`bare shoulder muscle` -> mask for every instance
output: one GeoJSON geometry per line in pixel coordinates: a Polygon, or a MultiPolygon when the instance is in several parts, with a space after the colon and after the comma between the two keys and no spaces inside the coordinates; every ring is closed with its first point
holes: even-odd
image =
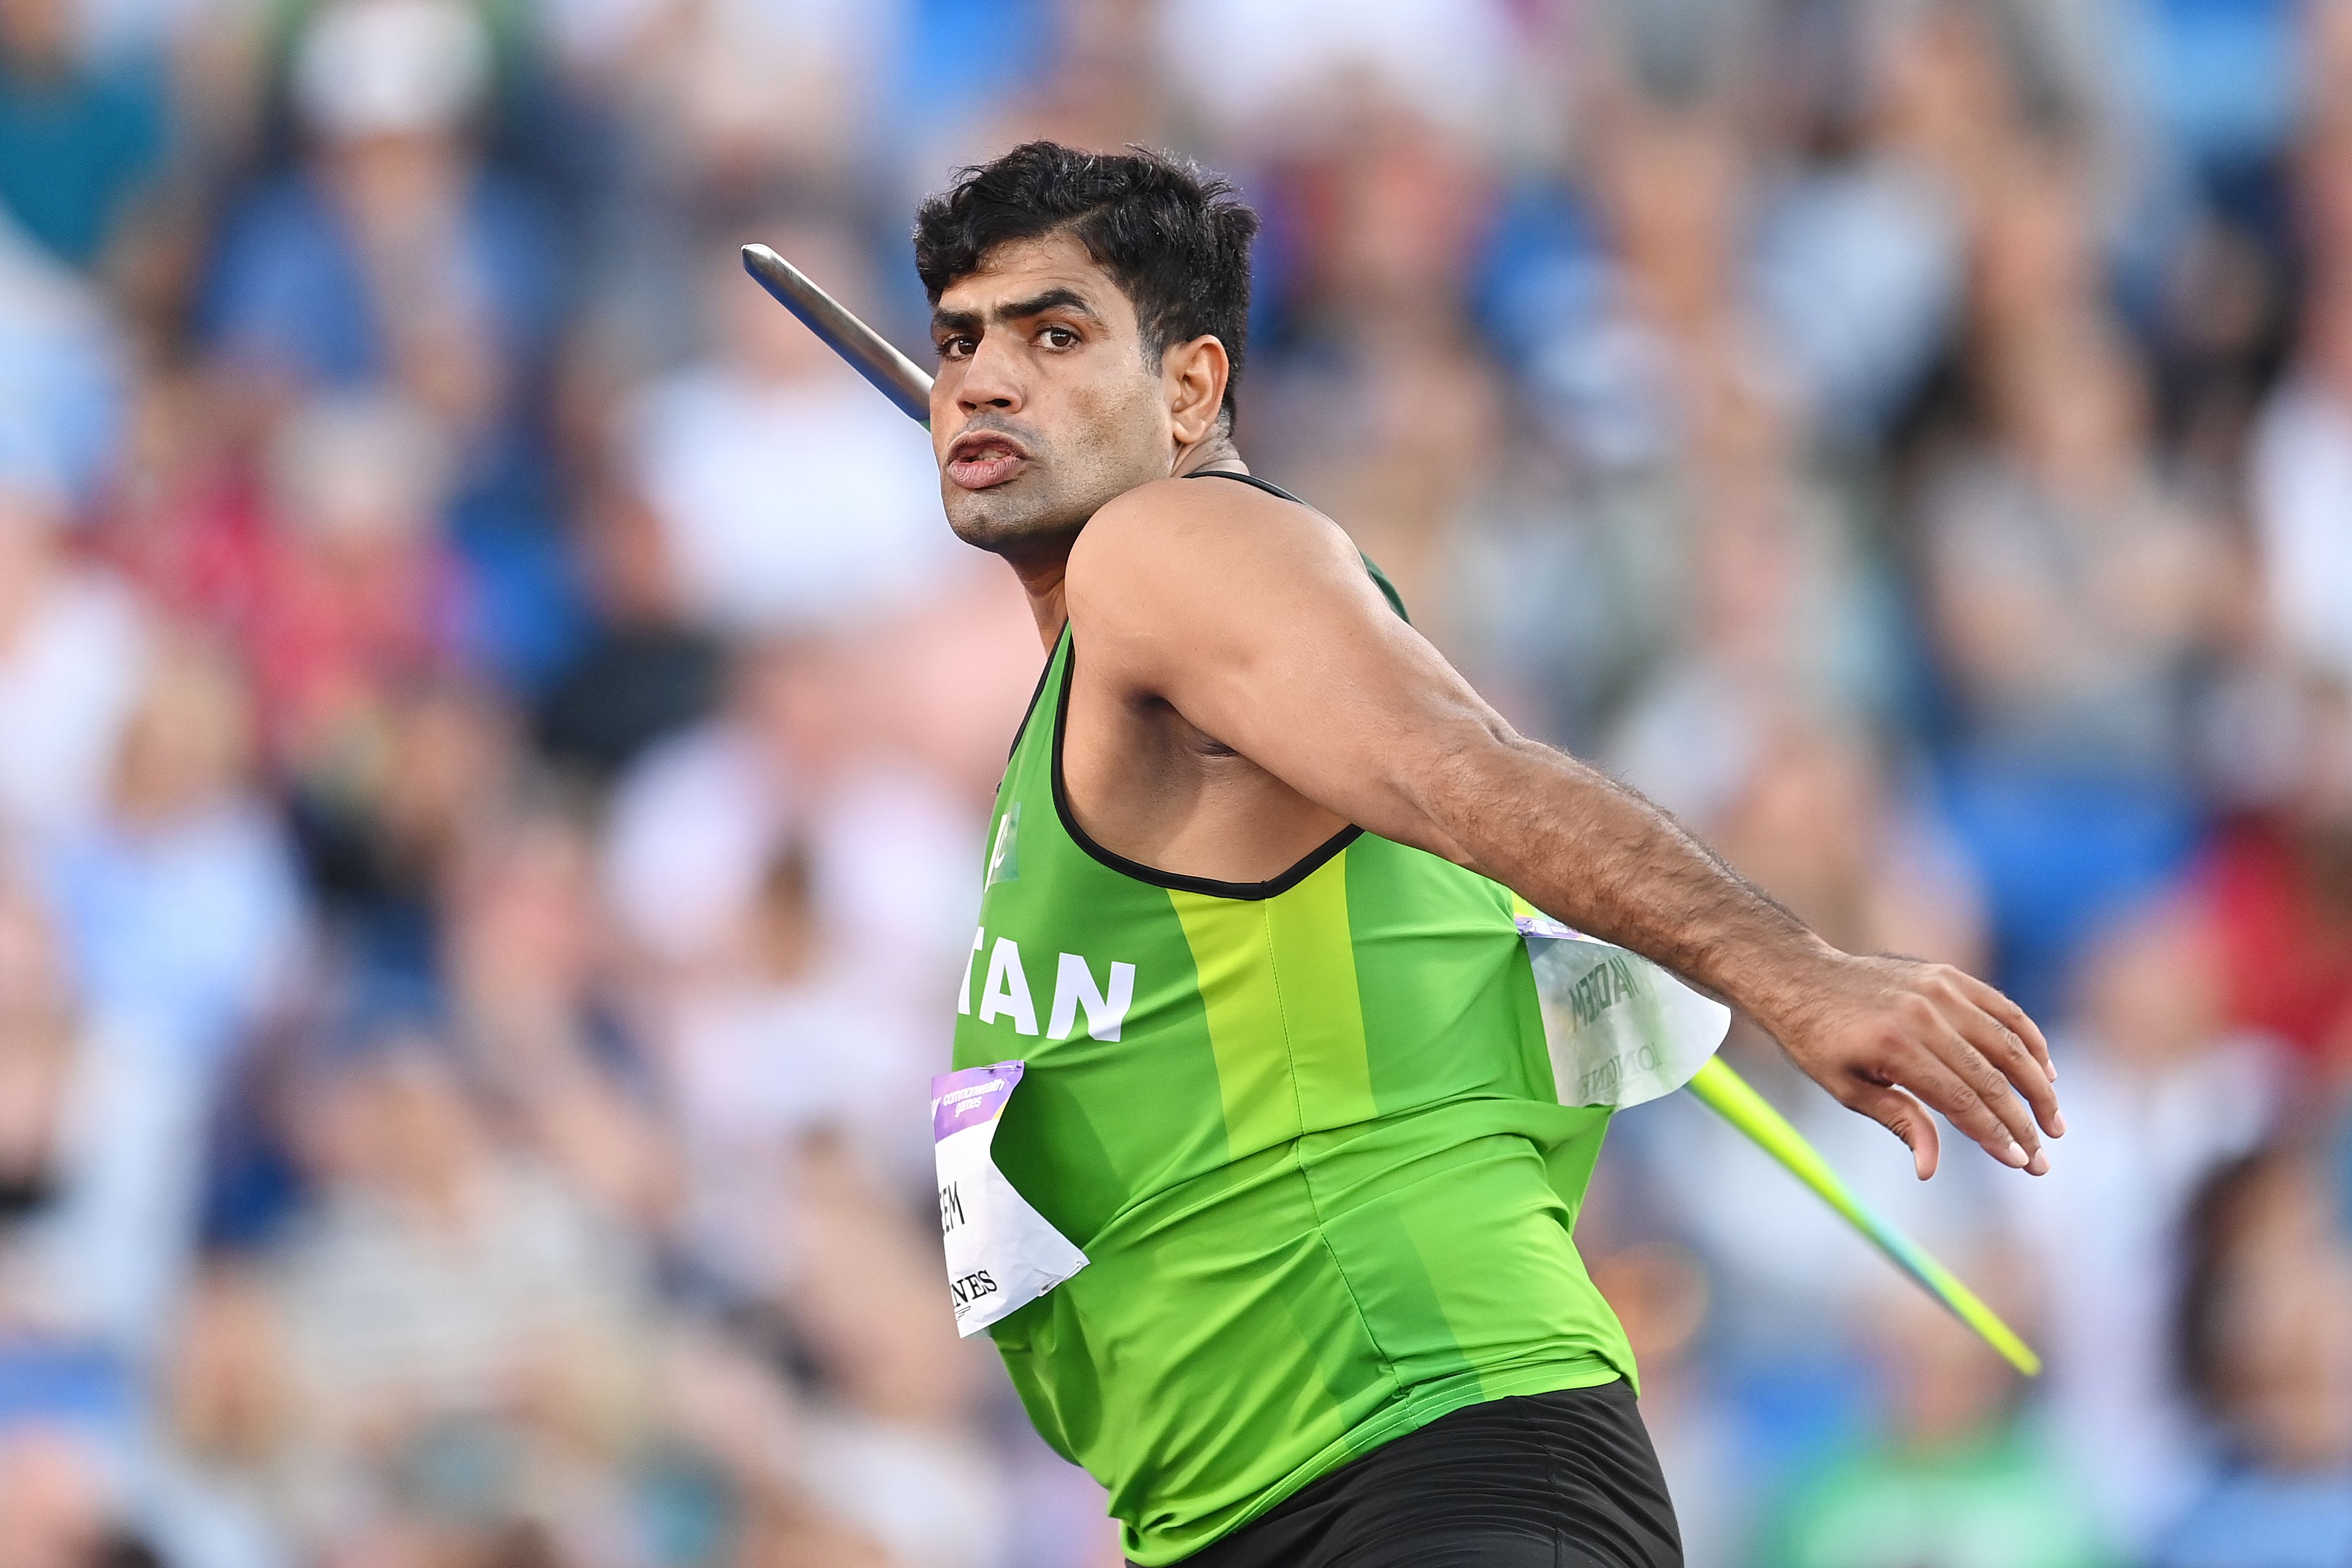
{"type": "Polygon", "coordinates": [[[1460,859],[1459,841],[1429,810],[1431,783],[1516,737],[1433,647],[1389,608],[1345,533],[1308,509],[1240,486],[1184,481],[1143,486],[1097,515],[1073,551],[1066,581],[1071,624],[1101,689],[1135,706],[1163,702],[1198,733],[1230,749],[1321,810],[1377,834],[1460,859]]]}
{"type": "Polygon", "coordinates": [[[1270,637],[1361,617],[1370,628],[1394,619],[1365,571],[1352,544],[1336,524],[1304,507],[1243,485],[1171,478],[1139,487],[1108,504],[1089,521],[1068,559],[1065,588],[1071,624],[1098,674],[1112,676],[1136,694],[1168,697],[1221,676],[1247,679],[1254,651],[1270,637]]]}

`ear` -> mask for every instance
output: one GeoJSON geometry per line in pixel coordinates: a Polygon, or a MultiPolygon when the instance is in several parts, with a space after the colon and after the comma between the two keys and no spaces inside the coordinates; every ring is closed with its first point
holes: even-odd
{"type": "Polygon", "coordinates": [[[1190,447],[1207,438],[1215,429],[1230,372],[1230,361],[1222,341],[1213,335],[1206,335],[1171,348],[1163,358],[1163,382],[1169,401],[1171,433],[1179,445],[1190,447]]]}

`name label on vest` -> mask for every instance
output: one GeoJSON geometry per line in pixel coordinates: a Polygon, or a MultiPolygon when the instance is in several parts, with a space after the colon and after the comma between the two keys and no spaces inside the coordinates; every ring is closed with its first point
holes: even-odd
{"type": "Polygon", "coordinates": [[[992,1140],[1003,1113],[1026,1071],[1024,1062],[1007,1061],[937,1076],[931,1082],[939,1207],[950,1301],[960,1336],[970,1337],[1010,1314],[1085,1268],[1088,1259],[1019,1195],[992,1161],[992,1140]]]}
{"type": "Polygon", "coordinates": [[[1668,970],[1638,955],[1585,936],[1546,915],[1523,914],[1516,922],[1529,954],[1559,1093],[1564,1103],[1624,1109],[1662,1096],[1685,1084],[1720,1044],[1729,1025],[1729,1009],[1689,988],[1668,970]]]}

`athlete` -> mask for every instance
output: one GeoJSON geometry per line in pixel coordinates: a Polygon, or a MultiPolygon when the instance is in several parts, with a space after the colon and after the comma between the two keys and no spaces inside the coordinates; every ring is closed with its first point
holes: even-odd
{"type": "Polygon", "coordinates": [[[1652,959],[1738,1006],[1833,1097],[1903,1138],[1925,1179],[1939,1158],[1932,1108],[2000,1161],[2039,1176],[2063,1127],[2043,1036],[2005,996],[1952,967],[1840,952],[1741,879],[1656,807],[1573,758],[1517,735],[1409,624],[1392,593],[1331,519],[1246,470],[1233,435],[1256,218],[1221,180],[1147,152],[1097,155],[1040,141],[971,170],[922,205],[914,239],[940,364],[929,409],[947,517],[961,539],[1004,558],[1024,589],[1048,658],[996,800],[982,915],[956,1023],[955,1067],[1023,1062],[994,1132],[996,1169],[1086,1262],[991,1330],[1040,1433],[1105,1484],[1131,1563],[1220,1568],[1681,1563],[1673,1509],[1634,1402],[1636,1372],[1624,1335],[1580,1262],[1570,1232],[1609,1113],[1559,1103],[1515,900],[1652,959]]]}

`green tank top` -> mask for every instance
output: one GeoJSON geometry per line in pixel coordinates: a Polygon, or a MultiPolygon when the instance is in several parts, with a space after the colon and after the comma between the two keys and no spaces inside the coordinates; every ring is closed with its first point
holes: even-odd
{"type": "Polygon", "coordinates": [[[1570,1235],[1609,1113],[1558,1103],[1529,961],[1505,887],[1429,853],[1349,828],[1272,882],[1240,885],[1160,873],[1091,842],[1069,811],[1059,767],[1075,646],[1066,627],[1033,696],[995,802],[979,932],[959,1003],[954,1067],[1021,1060],[1028,1065],[993,1141],[995,1162],[1024,1197],[1088,1257],[1088,1267],[991,1330],[1027,1411],[1048,1443],[1105,1485],[1129,1558],[1148,1566],[1175,1563],[1259,1515],[1318,1476],[1454,1410],[1484,1400],[1634,1378],[1625,1335],[1584,1270],[1570,1235]]]}

